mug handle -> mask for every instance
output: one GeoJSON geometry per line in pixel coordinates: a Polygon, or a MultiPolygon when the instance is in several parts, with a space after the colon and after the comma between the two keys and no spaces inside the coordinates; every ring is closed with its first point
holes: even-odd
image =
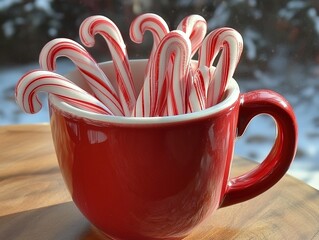
{"type": "Polygon", "coordinates": [[[254,169],[240,176],[229,179],[223,201],[220,207],[224,207],[248,200],[264,192],[270,188],[282,178],[287,171],[295,155],[297,146],[297,122],[291,106],[282,96],[275,92],[268,90],[257,90],[243,94],[240,97],[239,116],[237,128],[237,135],[241,136],[244,132],[248,124],[252,119],[254,117],[260,114],[268,114],[274,118],[277,128],[276,138],[273,147],[268,155],[261,164],[254,169]]]}

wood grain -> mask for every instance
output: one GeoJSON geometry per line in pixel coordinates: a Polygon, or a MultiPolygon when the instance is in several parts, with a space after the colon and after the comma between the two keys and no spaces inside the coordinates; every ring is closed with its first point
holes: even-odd
{"type": "Polygon", "coordinates": [[[70,196],[65,187],[57,162],[51,137],[50,127],[47,123],[42,125],[21,125],[0,127],[0,216],[31,209],[38,207],[42,207],[65,202],[71,200],[70,196]]]}
{"type": "MultiPolygon", "coordinates": [[[[49,240],[92,239],[101,239],[100,235],[94,230],[74,205],[66,189],[58,167],[51,138],[49,125],[42,125],[6,126],[0,128],[0,239],[27,240],[45,239],[49,240]]],[[[309,239],[314,240],[319,238],[319,192],[307,185],[289,176],[285,176],[278,184],[265,193],[249,201],[219,210],[196,229],[187,239],[224,239],[309,239]]],[[[235,157],[232,171],[232,175],[237,175],[255,166],[255,163],[235,157]]]]}

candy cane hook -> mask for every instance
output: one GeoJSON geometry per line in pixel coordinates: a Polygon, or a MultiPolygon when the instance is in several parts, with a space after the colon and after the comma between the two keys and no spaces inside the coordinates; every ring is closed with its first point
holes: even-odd
{"type": "Polygon", "coordinates": [[[119,116],[123,116],[124,114],[117,94],[109,80],[92,57],[90,55],[81,45],[74,41],[69,39],[63,38],[59,38],[53,40],[49,42],[42,48],[39,59],[40,66],[45,70],[54,71],[56,68],[56,62],[57,58],[62,57],[66,57],[72,61],[77,67],[88,83],[97,98],[112,111],[113,114],[119,116]]]}

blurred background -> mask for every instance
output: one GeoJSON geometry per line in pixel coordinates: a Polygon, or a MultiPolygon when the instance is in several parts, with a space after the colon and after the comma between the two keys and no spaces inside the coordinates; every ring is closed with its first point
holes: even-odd
{"type": "MultiPolygon", "coordinates": [[[[38,61],[38,56],[45,43],[57,37],[66,37],[80,42],[78,32],[79,26],[86,17],[98,14],[105,15],[114,21],[120,29],[127,46],[129,58],[147,58],[152,47],[152,37],[148,32],[142,45],[135,44],[129,38],[128,30],[131,22],[138,15],[148,12],[152,12],[160,15],[166,20],[171,30],[175,29],[182,18],[191,14],[200,14],[207,20],[209,32],[216,28],[225,26],[232,27],[242,34],[244,41],[244,51],[234,77],[239,83],[242,92],[263,88],[271,89],[281,94],[289,100],[296,113],[299,126],[299,140],[296,158],[289,173],[319,189],[319,94],[319,29],[319,1],[313,0],[306,1],[294,0],[231,0],[227,1],[213,0],[164,0],[158,1],[140,0],[17,0],[0,0],[0,120],[0,125],[48,122],[49,118],[47,105],[36,115],[29,115],[21,112],[14,100],[14,87],[21,76],[29,70],[39,68],[38,61]]],[[[269,116],[257,116],[249,126],[245,134],[237,141],[235,154],[260,162],[270,150],[276,133],[273,121],[269,116]]],[[[99,62],[111,59],[105,43],[98,35],[96,45],[88,50],[99,62]]],[[[71,62],[61,59],[58,64],[58,72],[63,74],[69,71],[74,67],[71,62]]]]}

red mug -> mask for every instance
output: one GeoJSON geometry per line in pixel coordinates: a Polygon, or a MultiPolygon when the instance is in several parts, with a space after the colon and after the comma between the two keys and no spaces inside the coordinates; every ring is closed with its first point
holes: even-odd
{"type": "MultiPolygon", "coordinates": [[[[259,90],[241,94],[237,82],[233,79],[226,90],[224,101],[203,111],[174,116],[145,118],[130,118],[101,115],[80,110],[73,107],[51,95],[49,97],[52,135],[61,171],[75,204],[89,221],[106,236],[115,239],[180,239],[186,236],[209,215],[219,208],[238,203],[255,197],[273,186],[287,171],[295,155],[297,139],[297,124],[292,108],[282,96],[269,90],[259,90]],[[241,135],[252,118],[259,114],[268,114],[274,118],[277,128],[277,135],[273,147],[267,157],[258,167],[243,175],[230,179],[229,176],[236,138],[241,135]]],[[[142,60],[130,61],[137,90],[141,88],[146,61],[142,60]]],[[[85,81],[77,70],[67,76],[82,87],[87,88],[85,81]]],[[[112,62],[100,64],[111,80],[115,79],[112,62]]]]}

